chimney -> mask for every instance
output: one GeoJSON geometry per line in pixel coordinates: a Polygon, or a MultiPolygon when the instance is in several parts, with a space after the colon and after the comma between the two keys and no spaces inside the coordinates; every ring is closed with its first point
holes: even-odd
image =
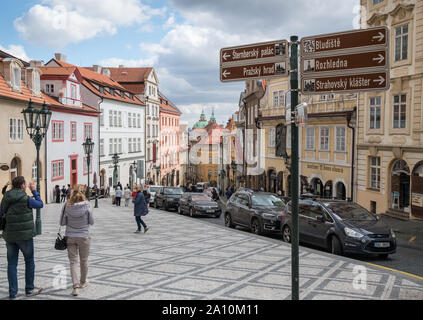
{"type": "Polygon", "coordinates": [[[41,61],[31,60],[30,63],[30,67],[41,67],[43,66],[43,62],[41,61]]]}
{"type": "Polygon", "coordinates": [[[55,53],[55,59],[61,61],[66,62],[66,56],[64,54],[60,53],[55,53]]]}
{"type": "Polygon", "coordinates": [[[122,65],[119,65],[119,68],[124,68],[126,66],[122,65]]]}
{"type": "Polygon", "coordinates": [[[108,76],[106,77],[110,77],[111,73],[110,74],[110,69],[106,68],[103,68],[102,70],[102,74],[108,76]]]}
{"type": "Polygon", "coordinates": [[[102,70],[101,66],[97,65],[93,65],[93,71],[99,73],[101,73],[101,68],[102,70]]]}

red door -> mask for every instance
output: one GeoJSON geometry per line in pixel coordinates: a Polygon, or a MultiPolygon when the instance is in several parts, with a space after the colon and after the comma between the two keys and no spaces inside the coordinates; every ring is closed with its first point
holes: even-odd
{"type": "Polygon", "coordinates": [[[77,161],[78,155],[71,155],[70,158],[71,163],[70,168],[71,183],[71,187],[73,187],[73,185],[77,184],[78,177],[77,166],[77,161]]]}

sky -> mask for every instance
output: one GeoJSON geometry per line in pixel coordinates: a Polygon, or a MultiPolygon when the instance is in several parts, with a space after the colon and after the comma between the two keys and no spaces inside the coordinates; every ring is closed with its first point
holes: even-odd
{"type": "Polygon", "coordinates": [[[96,64],[106,67],[116,67],[121,64],[127,67],[154,67],[159,79],[159,88],[182,112],[181,121],[191,126],[198,120],[203,108],[208,119],[214,107],[217,123],[225,123],[238,108],[240,92],[244,90],[245,82],[219,82],[219,52],[221,48],[275,40],[288,39],[293,35],[301,37],[356,29],[359,16],[359,0],[173,0],[15,0],[2,2],[0,14],[0,49],[25,60],[40,60],[47,62],[59,52],[67,56],[67,62],[81,66],[91,66],[96,64]]]}

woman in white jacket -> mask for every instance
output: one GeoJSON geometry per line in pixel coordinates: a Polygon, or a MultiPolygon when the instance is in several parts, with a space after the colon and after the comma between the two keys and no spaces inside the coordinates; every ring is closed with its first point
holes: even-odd
{"type": "Polygon", "coordinates": [[[72,295],[76,296],[79,294],[78,289],[87,287],[88,260],[91,238],[89,232],[90,225],[94,225],[94,219],[91,207],[84,194],[76,187],[74,189],[70,198],[63,207],[60,222],[60,226],[66,226],[66,231],[68,255],[70,263],[70,269],[73,286],[72,295]],[[80,281],[78,278],[78,255],[80,258],[80,281]]]}

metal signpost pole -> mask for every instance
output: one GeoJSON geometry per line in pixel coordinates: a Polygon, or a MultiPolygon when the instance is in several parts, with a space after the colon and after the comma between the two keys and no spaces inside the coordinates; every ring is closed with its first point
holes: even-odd
{"type": "MultiPolygon", "coordinates": [[[[292,290],[292,300],[299,300],[299,221],[298,216],[299,206],[298,202],[299,194],[298,186],[299,176],[298,142],[298,128],[296,123],[292,120],[291,125],[291,169],[292,217],[292,225],[293,229],[292,231],[291,256],[292,290]]],[[[291,45],[290,68],[291,106],[291,117],[293,120],[296,106],[298,105],[298,36],[290,36],[291,45]]]]}

